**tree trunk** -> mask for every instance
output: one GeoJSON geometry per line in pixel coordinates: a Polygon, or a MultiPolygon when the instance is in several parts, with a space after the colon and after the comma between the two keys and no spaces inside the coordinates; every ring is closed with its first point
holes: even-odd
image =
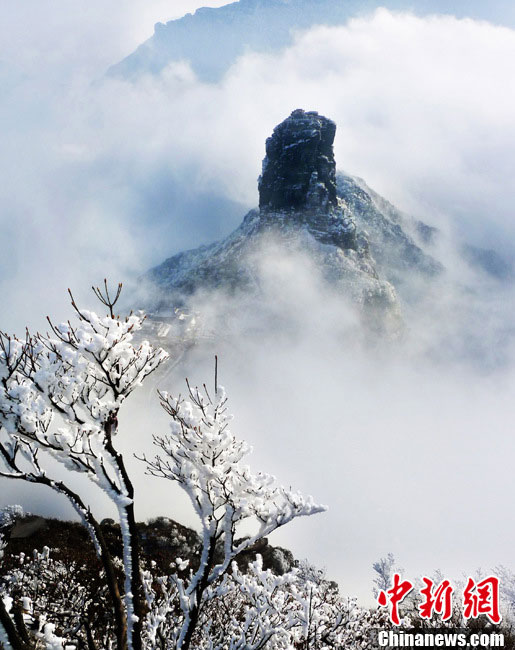
{"type": "Polygon", "coordinates": [[[143,609],[142,588],[140,569],[140,556],[138,532],[134,514],[134,504],[132,503],[120,507],[120,522],[122,533],[124,560],[124,567],[126,574],[126,581],[125,594],[127,609],[128,624],[129,646],[133,650],[142,650],[143,609]]]}
{"type": "Polygon", "coordinates": [[[31,650],[32,646],[31,644],[27,644],[19,633],[5,606],[3,599],[0,596],[0,624],[4,629],[8,640],[13,650],[31,650]]]}

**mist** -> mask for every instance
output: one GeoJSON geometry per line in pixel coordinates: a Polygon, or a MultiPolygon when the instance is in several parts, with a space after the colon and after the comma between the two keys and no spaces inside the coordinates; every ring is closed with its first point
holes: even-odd
{"type": "MultiPolygon", "coordinates": [[[[424,18],[382,10],[341,27],[315,29],[297,35],[293,45],[275,55],[249,53],[234,64],[219,84],[200,83],[186,61],[170,65],[161,76],[130,83],[103,77],[104,70],[152,32],[152,21],[172,18],[158,1],[142,23],[139,3],[125,16],[93,4],[86,20],[70,12],[42,14],[39,2],[10,13],[10,36],[2,43],[0,115],[5,126],[0,168],[4,181],[0,189],[2,330],[43,327],[47,312],[57,320],[69,317],[66,288],[71,285],[79,302],[92,306],[88,287],[106,277],[127,282],[126,297],[140,273],[172,254],[226,236],[257,202],[256,184],[267,136],[295,107],[316,110],[337,122],[336,158],[338,167],[358,176],[400,208],[442,229],[444,241],[434,253],[448,270],[442,279],[421,289],[416,302],[402,305],[407,331],[396,341],[365,341],[358,308],[324,283],[306,259],[268,253],[263,256],[261,299],[198,296],[194,307],[203,317],[208,337],[128,404],[121,420],[126,454],[151,450],[151,434],[167,430],[155,396],[155,386],[183,393],[183,376],[198,384],[212,379],[214,352],[220,356],[220,374],[235,415],[233,430],[255,446],[251,465],[329,505],[329,513],[291,525],[270,539],[321,566],[350,593],[366,599],[371,590],[371,563],[391,550],[411,577],[438,568],[449,575],[512,562],[513,524],[510,519],[513,441],[509,427],[515,375],[513,363],[513,286],[496,283],[467,268],[456,254],[456,243],[468,241],[513,257],[515,234],[512,213],[515,197],[511,175],[515,160],[515,92],[510,82],[515,51],[515,32],[503,26],[439,16],[424,18]]],[[[169,498],[161,481],[144,477],[141,463],[131,460],[140,496],[137,515],[142,519],[162,514],[195,524],[187,505],[175,490],[169,498]]],[[[20,500],[28,511],[58,514],[69,513],[64,503],[4,482],[8,500],[20,500]]],[[[109,508],[99,503],[99,515],[109,515],[109,508]]]]}
{"type": "MultiPolygon", "coordinates": [[[[153,456],[152,434],[165,435],[169,421],[158,405],[157,389],[186,395],[185,377],[193,384],[214,389],[214,354],[218,355],[218,380],[226,389],[234,419],[231,429],[255,448],[249,460],[253,470],[271,472],[282,482],[329,506],[329,512],[291,524],[271,536],[270,543],[291,549],[297,558],[305,558],[326,569],[328,577],[338,580],[345,594],[358,596],[364,604],[371,603],[372,563],[392,550],[408,576],[415,577],[439,569],[452,578],[500,564],[511,566],[513,526],[507,516],[511,505],[512,460],[515,449],[509,422],[515,378],[512,361],[513,337],[509,337],[502,364],[492,342],[480,348],[465,346],[469,354],[447,342],[451,339],[471,341],[482,331],[491,339],[513,320],[493,309],[489,321],[477,321],[472,316],[480,308],[487,310],[483,299],[462,290],[449,272],[445,282],[437,280],[419,303],[410,305],[409,327],[394,337],[369,337],[360,307],[324,280],[309,256],[272,245],[262,250],[259,259],[259,295],[197,294],[188,313],[197,318],[195,344],[183,353],[173,331],[161,338],[149,327],[142,335],[174,351],[169,362],[128,400],[121,412],[119,440],[138,490],[137,515],[140,520],[167,515],[195,528],[199,525],[187,499],[175,485],[144,475],[144,466],[133,454],[153,456]]],[[[27,493],[21,498],[26,510],[72,516],[63,499],[44,503],[27,493]]],[[[114,515],[107,502],[78,478],[72,483],[89,494],[98,517],[114,515]]],[[[513,302],[513,291],[504,288],[497,296],[513,302]]]]}
{"type": "MultiPolygon", "coordinates": [[[[281,483],[291,486],[329,506],[328,512],[288,526],[274,534],[269,542],[291,549],[297,558],[308,558],[340,583],[343,592],[371,603],[372,563],[392,550],[408,576],[428,575],[437,568],[455,579],[480,567],[487,570],[501,563],[511,567],[513,526],[509,520],[514,444],[509,425],[515,377],[512,362],[499,364],[499,352],[490,340],[483,348],[468,346],[468,353],[448,343],[450,336],[470,342],[482,331],[490,338],[511,320],[501,311],[483,327],[470,316],[478,309],[478,301],[447,278],[443,306],[439,312],[438,282],[418,305],[411,305],[411,327],[395,338],[371,338],[364,332],[361,309],[325,282],[308,257],[272,247],[262,252],[258,296],[228,296],[221,292],[196,296],[190,314],[198,314],[196,345],[182,357],[177,354],[125,412],[127,427],[135,430],[126,449],[152,454],[149,433],[165,433],[168,424],[157,406],[155,388],[186,394],[185,376],[194,385],[214,387],[214,354],[218,355],[218,380],[228,391],[230,411],[235,415],[231,430],[252,444],[251,468],[273,473],[281,483]]],[[[197,524],[191,508],[176,488],[158,479],[141,480],[138,512],[143,516],[173,515],[194,528],[197,524]]],[[[514,340],[510,336],[503,360],[510,359],[514,340]]],[[[155,341],[166,346],[176,339],[171,334],[155,341]]],[[[500,293],[513,304],[513,291],[500,293]]]]}

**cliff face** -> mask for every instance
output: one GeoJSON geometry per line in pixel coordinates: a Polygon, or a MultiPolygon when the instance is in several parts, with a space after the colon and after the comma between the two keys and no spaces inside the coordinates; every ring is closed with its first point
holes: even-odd
{"type": "Polygon", "coordinates": [[[266,140],[266,155],[263,161],[262,172],[258,182],[259,198],[259,228],[274,228],[283,230],[289,226],[294,230],[302,227],[320,243],[333,245],[344,250],[358,250],[358,246],[355,223],[337,195],[336,166],[333,149],[336,126],[334,122],[314,111],[308,112],[298,109],[274,129],[273,134],[266,140]]]}
{"type": "Polygon", "coordinates": [[[273,135],[266,140],[266,156],[263,162],[263,171],[258,183],[259,195],[259,206],[261,210],[301,209],[317,209],[328,210],[337,206],[336,177],[336,167],[333,150],[333,145],[337,124],[315,112],[308,112],[298,109],[274,129],[273,135]]]}

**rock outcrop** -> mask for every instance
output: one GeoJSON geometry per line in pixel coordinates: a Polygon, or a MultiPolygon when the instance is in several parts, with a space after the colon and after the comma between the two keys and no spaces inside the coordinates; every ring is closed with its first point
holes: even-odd
{"type": "Polygon", "coordinates": [[[289,209],[298,210],[309,209],[326,211],[337,206],[336,173],[336,164],[334,158],[333,145],[337,124],[315,112],[306,112],[298,108],[285,120],[275,128],[273,134],[266,142],[266,156],[263,162],[263,171],[258,183],[259,195],[259,206],[261,210],[278,210],[289,209]]]}
{"type": "Polygon", "coordinates": [[[258,181],[260,226],[264,228],[274,228],[279,229],[304,227],[318,242],[336,246],[342,249],[358,249],[355,223],[337,195],[336,170],[333,147],[337,124],[314,111],[308,112],[298,108],[291,115],[275,128],[272,135],[266,142],[266,154],[262,166],[262,173],[258,181]]]}

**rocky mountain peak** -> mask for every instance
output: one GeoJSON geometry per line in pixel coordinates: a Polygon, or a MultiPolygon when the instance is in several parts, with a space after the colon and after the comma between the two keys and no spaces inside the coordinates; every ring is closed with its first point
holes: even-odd
{"type": "Polygon", "coordinates": [[[355,221],[342,200],[337,196],[336,166],[333,149],[336,125],[333,121],[315,111],[297,109],[274,129],[272,136],[266,140],[266,154],[261,175],[258,182],[259,198],[259,211],[258,228],[264,230],[272,229],[276,231],[302,228],[321,243],[334,245],[342,249],[358,249],[360,245],[357,235],[355,221]]]}
{"type": "Polygon", "coordinates": [[[249,211],[239,226],[223,240],[174,255],[147,273],[145,277],[156,322],[175,307],[195,311],[195,296],[205,296],[211,291],[221,291],[229,295],[266,298],[267,275],[262,271],[272,258],[289,255],[293,259],[309,259],[320,272],[320,278],[360,306],[366,331],[381,332],[396,335],[402,328],[400,305],[392,281],[402,288],[403,277],[430,277],[438,273],[442,267],[414,241],[409,232],[416,230],[414,220],[400,212],[359,179],[342,174],[337,175],[333,147],[337,124],[317,112],[297,109],[276,127],[266,142],[266,154],[258,184],[260,208],[249,211]]]}
{"type": "Polygon", "coordinates": [[[336,125],[333,121],[313,111],[307,112],[301,109],[297,109],[273,130],[273,135],[266,140],[266,155],[263,161],[262,175],[259,180],[259,204],[261,211],[294,210],[327,210],[338,205],[336,182],[336,166],[333,149],[336,125]]]}

